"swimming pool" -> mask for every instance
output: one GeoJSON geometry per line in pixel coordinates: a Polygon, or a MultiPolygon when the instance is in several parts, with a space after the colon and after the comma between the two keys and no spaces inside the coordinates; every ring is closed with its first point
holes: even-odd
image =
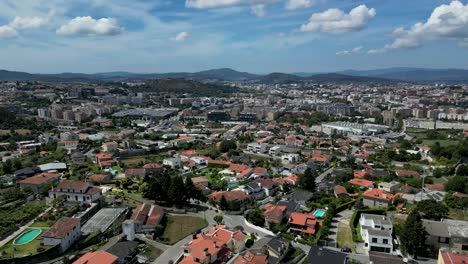
{"type": "Polygon", "coordinates": [[[326,210],[322,209],[316,209],[313,214],[318,218],[320,218],[324,216],[326,212],[326,210]]]}
{"type": "Polygon", "coordinates": [[[29,229],[21,234],[21,235],[14,240],[14,244],[17,245],[23,245],[28,243],[35,239],[38,235],[42,232],[41,229],[29,229]]]}

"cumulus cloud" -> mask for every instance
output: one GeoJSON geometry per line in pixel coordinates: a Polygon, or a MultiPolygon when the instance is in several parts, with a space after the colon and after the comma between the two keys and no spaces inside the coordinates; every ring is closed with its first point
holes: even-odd
{"type": "Polygon", "coordinates": [[[344,50],[336,52],[336,55],[349,55],[358,53],[362,53],[361,52],[363,48],[363,46],[360,46],[356,47],[350,50],[344,50]]]}
{"type": "Polygon", "coordinates": [[[97,35],[108,36],[117,35],[123,32],[124,28],[119,26],[117,20],[113,18],[107,18],[95,19],[89,16],[82,17],[77,17],[69,21],[63,25],[57,30],[57,34],[64,35],[97,35]]]}
{"type": "Polygon", "coordinates": [[[176,36],[171,38],[170,40],[174,41],[175,42],[183,42],[188,38],[189,34],[186,32],[181,32],[176,35],[176,36]]]}
{"type": "Polygon", "coordinates": [[[341,33],[359,31],[365,28],[369,22],[376,14],[376,10],[373,8],[369,8],[365,5],[361,5],[352,9],[349,13],[345,13],[343,10],[335,8],[329,9],[321,13],[316,13],[311,16],[308,23],[302,25],[300,29],[301,31],[306,32],[319,31],[331,33],[341,33]]]}
{"type": "Polygon", "coordinates": [[[461,47],[468,47],[468,4],[465,5],[459,1],[453,1],[449,4],[444,4],[435,8],[425,23],[420,22],[415,24],[408,29],[406,29],[401,27],[396,29],[392,32],[392,36],[395,38],[392,43],[386,45],[380,49],[369,50],[368,53],[373,54],[384,53],[388,51],[402,49],[413,49],[421,47],[426,43],[438,40],[448,40],[457,42],[461,47]]]}
{"type": "Polygon", "coordinates": [[[289,10],[293,10],[301,8],[306,8],[310,7],[314,5],[316,1],[314,0],[288,0],[285,7],[289,10]]]}
{"type": "Polygon", "coordinates": [[[37,16],[27,17],[16,16],[9,24],[10,27],[17,29],[32,29],[44,27],[48,25],[52,20],[54,15],[54,11],[51,11],[48,15],[47,17],[41,17],[37,16]]]}
{"type": "Polygon", "coordinates": [[[4,26],[0,26],[0,39],[6,39],[13,38],[17,37],[18,34],[16,30],[10,26],[8,25],[2,25],[4,26]]]}
{"type": "Polygon", "coordinates": [[[186,0],[185,5],[186,7],[193,8],[201,9],[212,8],[217,8],[233,6],[244,5],[256,5],[267,4],[275,2],[275,0],[186,0]]]}
{"type": "Polygon", "coordinates": [[[265,5],[263,4],[257,4],[259,5],[255,5],[251,7],[251,12],[258,17],[264,17],[266,13],[265,9],[265,5]]]}

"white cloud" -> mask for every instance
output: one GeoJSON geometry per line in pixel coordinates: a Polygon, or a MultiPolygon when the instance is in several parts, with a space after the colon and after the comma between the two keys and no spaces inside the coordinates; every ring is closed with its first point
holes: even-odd
{"type": "Polygon", "coordinates": [[[32,29],[44,27],[48,25],[52,20],[54,13],[52,10],[48,15],[47,17],[31,16],[22,17],[20,16],[16,16],[9,24],[12,28],[19,29],[32,29]]]}
{"type": "Polygon", "coordinates": [[[459,1],[453,1],[449,4],[444,4],[435,8],[425,23],[419,22],[417,23],[407,30],[402,27],[396,29],[391,33],[395,38],[393,42],[384,46],[384,48],[374,50],[367,52],[370,54],[382,53],[393,50],[404,49],[412,49],[422,47],[426,43],[439,40],[447,40],[456,42],[463,47],[467,46],[468,42],[468,4],[465,5],[459,1]]]}
{"type": "Polygon", "coordinates": [[[185,5],[186,7],[193,8],[201,9],[212,8],[216,8],[232,6],[241,5],[252,5],[267,4],[275,2],[275,0],[186,0],[185,5]]]}
{"type": "Polygon", "coordinates": [[[349,55],[358,53],[362,53],[361,52],[363,48],[363,46],[360,46],[356,47],[350,50],[344,50],[336,52],[336,55],[349,55]]]}
{"type": "Polygon", "coordinates": [[[300,30],[304,32],[319,31],[331,33],[339,33],[359,31],[365,28],[370,20],[376,15],[376,10],[373,8],[369,8],[365,5],[361,5],[354,8],[348,13],[336,8],[329,9],[321,13],[316,13],[311,16],[308,23],[302,25],[300,30]]]}
{"type": "Polygon", "coordinates": [[[57,30],[57,34],[64,35],[103,35],[108,36],[117,35],[123,32],[124,29],[118,25],[117,20],[113,18],[107,18],[95,19],[89,16],[83,17],[77,17],[69,21],[64,25],[63,25],[57,30]]]}
{"type": "Polygon", "coordinates": [[[189,34],[186,32],[181,32],[176,35],[176,36],[171,38],[170,40],[174,41],[175,42],[183,42],[188,38],[189,34]]]}
{"type": "Polygon", "coordinates": [[[259,5],[255,5],[251,7],[251,12],[258,17],[264,17],[266,13],[265,9],[265,5],[263,4],[257,4],[259,5]]]}
{"type": "Polygon", "coordinates": [[[285,7],[289,10],[293,10],[301,8],[306,8],[310,7],[314,5],[316,1],[314,0],[288,0],[285,7]]]}
{"type": "Polygon", "coordinates": [[[0,39],[6,39],[13,38],[17,37],[18,34],[16,30],[10,26],[8,25],[2,25],[4,26],[0,26],[0,39]]]}

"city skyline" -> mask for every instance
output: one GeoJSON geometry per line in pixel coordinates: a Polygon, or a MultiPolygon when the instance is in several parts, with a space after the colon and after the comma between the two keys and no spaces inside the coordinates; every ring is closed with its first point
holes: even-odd
{"type": "Polygon", "coordinates": [[[327,0],[237,0],[133,1],[83,0],[70,2],[41,0],[32,3],[9,1],[0,2],[0,69],[42,73],[75,72],[89,73],[114,71],[153,72],[195,71],[227,67],[255,73],[282,72],[330,72],[351,69],[369,69],[395,67],[451,68],[468,68],[468,61],[459,59],[468,56],[468,3],[464,1],[445,1],[435,0],[425,1],[423,6],[420,1],[354,1],[350,2],[327,0]]]}

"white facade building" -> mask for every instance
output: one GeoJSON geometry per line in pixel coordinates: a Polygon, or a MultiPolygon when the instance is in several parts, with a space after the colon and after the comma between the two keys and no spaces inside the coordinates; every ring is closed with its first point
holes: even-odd
{"type": "Polygon", "coordinates": [[[360,220],[361,230],[361,236],[364,241],[364,250],[389,253],[393,253],[393,242],[392,240],[393,224],[387,216],[381,215],[365,214],[361,214],[360,220]]]}

